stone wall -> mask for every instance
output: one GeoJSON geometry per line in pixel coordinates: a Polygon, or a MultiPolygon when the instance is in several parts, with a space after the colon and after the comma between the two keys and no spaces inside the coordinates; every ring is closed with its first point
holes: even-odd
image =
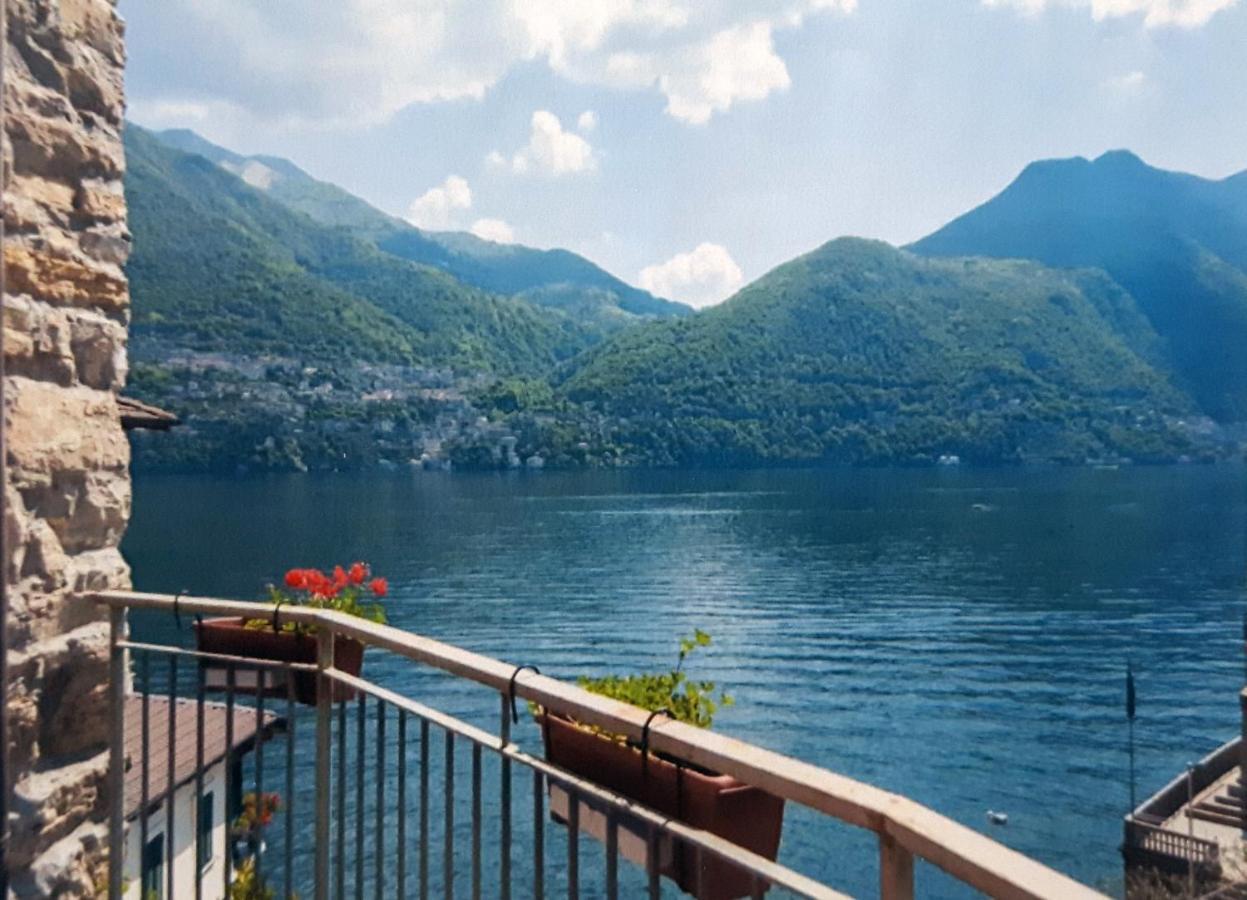
{"type": "Polygon", "coordinates": [[[129,586],[129,571],[117,549],[130,513],[129,448],[119,423],[115,397],[125,378],[129,294],[122,267],[130,247],[122,182],[124,30],[113,0],[7,0],[7,37],[4,100],[5,237],[3,251],[6,278],[3,344],[6,366],[4,411],[8,432],[4,575],[10,587],[8,707],[15,797],[10,864],[17,896],[91,896],[106,843],[103,825],[107,729],[107,625],[98,611],[70,598],[78,590],[129,586]]]}

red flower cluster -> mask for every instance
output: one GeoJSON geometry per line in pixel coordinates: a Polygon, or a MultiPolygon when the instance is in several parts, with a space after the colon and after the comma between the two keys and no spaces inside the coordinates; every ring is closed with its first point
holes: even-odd
{"type": "MultiPolygon", "coordinates": [[[[289,570],[285,575],[285,584],[289,589],[305,591],[316,597],[327,598],[337,597],[341,591],[349,585],[356,586],[362,585],[369,574],[367,564],[355,561],[347,570],[339,565],[334,567],[331,577],[318,569],[310,568],[303,569],[297,568],[289,570]]],[[[389,591],[386,579],[378,577],[371,580],[369,587],[375,596],[382,597],[389,591]]]]}
{"type": "Polygon", "coordinates": [[[250,791],[243,798],[243,808],[235,823],[240,827],[253,830],[271,824],[274,815],[280,808],[280,796],[274,792],[268,792],[258,795],[250,791]]]}

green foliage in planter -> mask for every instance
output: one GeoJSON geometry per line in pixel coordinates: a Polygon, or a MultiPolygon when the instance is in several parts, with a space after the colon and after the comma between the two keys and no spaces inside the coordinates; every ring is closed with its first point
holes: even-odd
{"type": "Polygon", "coordinates": [[[676,668],[666,672],[642,673],[596,677],[581,676],[577,683],[588,691],[652,711],[665,709],[672,718],[703,728],[710,727],[717,709],[733,704],[733,698],[711,681],[690,679],[682,669],[686,659],[699,648],[709,646],[713,640],[709,634],[698,629],[691,636],[681,639],[676,668]]]}

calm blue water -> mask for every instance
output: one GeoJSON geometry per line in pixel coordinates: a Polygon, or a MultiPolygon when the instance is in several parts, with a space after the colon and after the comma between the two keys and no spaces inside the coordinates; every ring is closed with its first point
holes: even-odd
{"type": "MultiPolygon", "coordinates": [[[[693,670],[728,685],[738,700],[715,724],[721,730],[904,794],[1089,883],[1118,890],[1120,818],[1129,803],[1123,682],[1127,658],[1136,666],[1140,698],[1137,741],[1141,796],[1237,731],[1247,537],[1247,472],[1241,466],[1151,469],[549,473],[487,476],[410,473],[232,479],[139,477],[126,549],[139,589],[250,598],[289,567],[365,559],[392,581],[391,623],[558,676],[669,665],[679,635],[700,626],[716,639],[693,670]],[[988,825],[987,809],[1007,811],[1008,827],[988,825]]],[[[790,812],[781,860],[857,895],[877,893],[874,840],[846,827],[827,827],[790,812]]],[[[496,726],[496,697],[373,653],[367,675],[490,727],[496,726]]],[[[953,882],[922,866],[918,890],[929,897],[960,894],[953,882]]],[[[529,820],[530,782],[517,774],[517,819],[529,820]]],[[[310,757],[311,719],[299,718],[299,765],[310,757]]],[[[171,634],[169,623],[142,620],[139,632],[171,634]]],[[[277,779],[281,750],[274,744],[264,765],[277,779]]],[[[517,733],[536,752],[537,732],[526,722],[517,733]]],[[[522,828],[517,824],[517,878],[524,872],[522,828]]],[[[304,774],[297,802],[311,810],[304,774]]]]}

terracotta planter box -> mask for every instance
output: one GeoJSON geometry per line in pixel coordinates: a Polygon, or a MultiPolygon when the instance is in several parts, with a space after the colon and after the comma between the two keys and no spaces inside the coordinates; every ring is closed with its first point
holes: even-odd
{"type": "MultiPolygon", "coordinates": [[[[254,659],[315,664],[317,660],[317,639],[313,636],[281,631],[276,632],[269,628],[251,629],[244,627],[244,618],[210,618],[196,624],[196,644],[199,651],[254,659]]],[[[287,676],[293,677],[296,700],[302,704],[315,705],[318,697],[318,676],[311,672],[286,672],[269,668],[265,673],[264,696],[286,697],[287,693],[287,676]]],[[[362,671],[364,647],[358,640],[337,636],[334,643],[334,667],[355,677],[362,671]]],[[[235,668],[235,693],[257,694],[259,680],[256,670],[247,670],[241,666],[235,668]]],[[[224,689],[225,685],[225,669],[222,665],[209,663],[205,677],[208,687],[224,689]]],[[[333,701],[353,700],[357,692],[346,684],[334,683],[333,701]]]]}
{"type": "MultiPolygon", "coordinates": [[[[566,770],[693,827],[709,831],[772,861],[777,857],[781,835],[784,801],[726,775],[717,775],[652,754],[644,766],[640,751],[575,726],[569,719],[547,714],[538,719],[544,734],[547,760],[566,770]]],[[[752,877],[748,872],[699,848],[673,840],[660,849],[658,864],[662,873],[699,900],[728,900],[751,895],[752,877]]],[[[594,829],[604,830],[604,820],[587,801],[581,801],[581,828],[601,839],[594,829]]],[[[552,791],[551,810],[559,818],[565,818],[566,792],[552,791]]],[[[621,830],[620,847],[627,857],[644,864],[643,837],[640,860],[628,849],[638,844],[621,830]]]]}

